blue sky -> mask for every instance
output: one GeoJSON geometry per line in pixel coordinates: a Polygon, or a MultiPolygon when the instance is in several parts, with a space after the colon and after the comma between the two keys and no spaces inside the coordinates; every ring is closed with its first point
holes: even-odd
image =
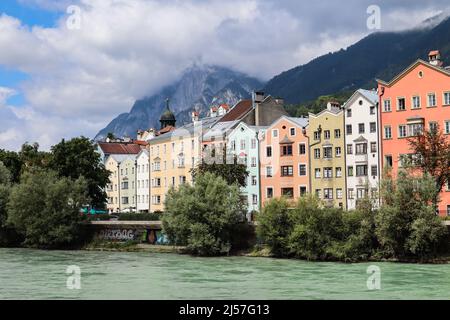
{"type": "Polygon", "coordinates": [[[82,135],[92,137],[118,114],[129,111],[135,100],[155,93],[163,87],[176,81],[185,69],[195,62],[228,67],[266,81],[281,72],[309,61],[318,56],[347,47],[374,31],[397,31],[412,28],[422,21],[442,12],[448,13],[449,0],[376,0],[381,10],[382,26],[381,30],[369,30],[366,23],[368,7],[373,4],[374,0],[337,0],[315,1],[282,0],[20,0],[0,0],[0,148],[18,150],[24,141],[39,142],[44,150],[61,139],[82,135]],[[66,13],[70,5],[78,5],[79,14],[66,13]],[[69,21],[79,21],[76,28],[69,27],[69,21]]]}

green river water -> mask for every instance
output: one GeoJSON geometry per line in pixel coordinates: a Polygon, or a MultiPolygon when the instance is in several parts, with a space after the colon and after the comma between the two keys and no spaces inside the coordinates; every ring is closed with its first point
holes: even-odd
{"type": "Polygon", "coordinates": [[[241,257],[209,258],[198,258],[172,254],[99,252],[77,251],[44,251],[21,249],[0,249],[0,299],[450,299],[450,265],[431,265],[380,263],[349,264],[305,262],[305,261],[241,257]],[[66,285],[67,277],[66,268],[71,265],[79,266],[81,271],[81,290],[69,290],[66,285]],[[381,271],[381,290],[369,290],[366,283],[369,276],[366,272],[370,265],[377,265],[381,271]]]}

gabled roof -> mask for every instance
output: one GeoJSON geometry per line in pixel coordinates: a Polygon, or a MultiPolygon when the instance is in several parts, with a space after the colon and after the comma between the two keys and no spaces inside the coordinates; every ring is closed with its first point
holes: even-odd
{"type": "Polygon", "coordinates": [[[98,146],[100,147],[104,154],[134,154],[134,155],[138,154],[141,150],[141,148],[139,144],[133,143],[123,143],[109,142],[111,143],[103,142],[98,142],[98,146]]]}
{"type": "Polygon", "coordinates": [[[235,128],[235,126],[240,122],[237,120],[233,121],[223,122],[222,121],[215,123],[203,136],[203,140],[206,141],[210,141],[212,137],[221,137],[229,131],[235,128]]]}
{"type": "Polygon", "coordinates": [[[119,164],[127,160],[131,160],[134,161],[135,157],[131,155],[125,155],[113,154],[109,156],[108,157],[105,162],[106,163],[110,158],[117,162],[119,164]]]}
{"type": "Polygon", "coordinates": [[[348,100],[344,103],[343,108],[346,108],[355,101],[358,97],[362,97],[366,99],[370,104],[375,105],[377,104],[379,99],[378,94],[376,90],[373,90],[357,89],[348,100]]]}
{"type": "Polygon", "coordinates": [[[219,122],[225,122],[238,120],[245,116],[253,107],[253,101],[249,99],[247,100],[242,100],[237,103],[232,109],[219,120],[219,122]]]}
{"type": "Polygon", "coordinates": [[[445,75],[450,76],[450,70],[441,67],[435,66],[421,59],[418,59],[412,64],[400,73],[390,81],[388,82],[378,79],[376,79],[377,82],[382,85],[390,87],[391,86],[397,82],[406,75],[413,69],[420,64],[435,70],[436,71],[443,73],[445,75]]]}
{"type": "Polygon", "coordinates": [[[282,120],[286,120],[292,123],[292,124],[300,127],[303,128],[307,127],[309,124],[309,119],[307,118],[290,117],[283,115],[285,116],[282,116],[276,120],[268,127],[267,126],[268,129],[273,127],[277,124],[282,120]]]}
{"type": "Polygon", "coordinates": [[[311,113],[309,113],[309,117],[317,118],[322,115],[326,113],[328,113],[335,116],[340,115],[343,111],[343,109],[336,109],[332,108],[331,110],[327,109],[322,110],[322,111],[317,114],[311,113]]]}
{"type": "Polygon", "coordinates": [[[136,158],[138,158],[142,156],[143,155],[147,155],[145,156],[149,157],[149,153],[147,149],[142,149],[140,153],[138,154],[136,158]]]}

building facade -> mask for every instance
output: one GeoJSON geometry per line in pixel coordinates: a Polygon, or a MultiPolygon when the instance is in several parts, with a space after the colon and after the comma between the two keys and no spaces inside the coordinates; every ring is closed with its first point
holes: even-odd
{"type": "Polygon", "coordinates": [[[136,179],[135,169],[136,163],[136,157],[128,155],[111,155],[105,160],[105,168],[111,172],[109,184],[107,186],[107,195],[108,201],[107,208],[110,213],[132,212],[136,212],[136,187],[135,189],[136,179]]]}
{"type": "MultiPolygon", "coordinates": [[[[378,80],[378,88],[380,104],[380,127],[382,131],[381,148],[382,153],[381,160],[382,165],[392,168],[392,174],[395,178],[399,169],[412,156],[408,141],[408,138],[426,129],[440,128],[450,140],[450,70],[443,67],[436,50],[429,53],[429,61],[418,60],[389,82],[378,80]]],[[[450,215],[450,185],[441,190],[439,210],[440,215],[450,215]]]]}
{"type": "Polygon", "coordinates": [[[346,209],[346,171],[344,127],[344,112],[338,104],[332,103],[328,103],[327,108],[318,114],[309,113],[309,125],[307,130],[307,134],[310,140],[309,148],[310,160],[311,184],[311,192],[314,192],[319,199],[321,199],[326,206],[332,206],[346,209]]]}
{"type": "Polygon", "coordinates": [[[150,191],[150,176],[149,163],[150,165],[149,156],[149,152],[145,149],[138,154],[136,162],[136,196],[137,212],[144,213],[149,212],[150,204],[150,191]]]}
{"type": "Polygon", "coordinates": [[[266,127],[262,127],[250,126],[242,122],[229,134],[227,145],[228,150],[227,152],[237,158],[239,162],[245,164],[249,173],[246,186],[242,191],[249,213],[254,211],[259,212],[260,208],[260,202],[261,198],[260,193],[260,161],[259,157],[260,151],[259,137],[264,133],[266,127]]]}
{"type": "Polygon", "coordinates": [[[372,200],[374,207],[379,207],[379,183],[380,179],[379,146],[378,93],[373,91],[358,89],[344,105],[345,139],[345,148],[347,177],[347,209],[355,209],[358,201],[368,195],[372,200]]]}
{"type": "Polygon", "coordinates": [[[282,116],[265,130],[260,139],[260,163],[261,195],[262,205],[272,198],[277,198],[284,197],[294,200],[306,194],[309,190],[309,161],[308,138],[306,135],[306,129],[308,125],[308,118],[295,118],[282,116]]]}

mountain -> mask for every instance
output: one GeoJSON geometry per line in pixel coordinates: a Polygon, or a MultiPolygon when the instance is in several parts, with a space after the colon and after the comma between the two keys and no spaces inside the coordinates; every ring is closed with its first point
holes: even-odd
{"type": "Polygon", "coordinates": [[[159,128],[159,119],[165,105],[165,100],[169,97],[171,110],[175,113],[177,120],[177,127],[190,121],[190,114],[194,107],[199,111],[201,116],[205,116],[209,110],[209,106],[216,104],[226,103],[232,106],[241,99],[249,98],[253,90],[262,88],[264,84],[258,80],[241,73],[226,68],[215,66],[201,66],[195,65],[184,72],[180,80],[173,84],[164,88],[155,95],[138,100],[134,104],[130,112],[121,114],[113,120],[103,129],[96,135],[95,140],[103,140],[110,132],[119,137],[129,136],[134,138],[138,129],[159,128]]]}
{"type": "Polygon", "coordinates": [[[287,103],[296,104],[313,100],[320,96],[344,91],[355,90],[362,87],[368,89],[376,87],[375,78],[389,80],[412,63],[418,58],[426,60],[429,50],[439,49],[446,65],[450,65],[450,17],[437,17],[423,22],[420,27],[404,32],[385,32],[373,33],[351,46],[334,53],[330,53],[317,58],[306,64],[281,73],[269,81],[263,90],[275,96],[283,97],[287,103]]]}

